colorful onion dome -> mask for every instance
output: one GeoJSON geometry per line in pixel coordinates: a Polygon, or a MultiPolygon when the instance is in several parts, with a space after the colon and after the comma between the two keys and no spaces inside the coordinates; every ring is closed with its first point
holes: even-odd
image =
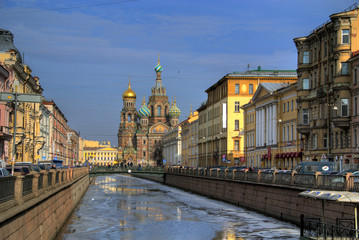
{"type": "Polygon", "coordinates": [[[162,66],[160,64],[160,58],[158,54],[158,63],[156,67],[155,66],[155,71],[158,72],[162,72],[163,70],[162,66]]]}
{"type": "Polygon", "coordinates": [[[155,71],[158,72],[162,72],[163,71],[163,67],[159,64],[155,67],[155,71]]]}
{"type": "Polygon", "coordinates": [[[176,106],[176,100],[174,100],[174,102],[172,106],[169,111],[169,116],[172,117],[179,117],[181,113],[180,109],[176,106]]]}
{"type": "Polygon", "coordinates": [[[138,112],[140,116],[145,117],[151,116],[150,115],[150,109],[146,106],[145,102],[145,98],[144,98],[142,103],[142,107],[140,108],[138,112]]]}
{"type": "Polygon", "coordinates": [[[136,94],[131,88],[130,83],[129,81],[128,88],[123,94],[123,99],[136,99],[136,94]]]}

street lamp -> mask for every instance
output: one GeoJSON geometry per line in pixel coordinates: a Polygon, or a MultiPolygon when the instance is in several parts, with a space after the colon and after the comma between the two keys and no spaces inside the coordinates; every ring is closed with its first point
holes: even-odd
{"type": "MultiPolygon", "coordinates": [[[[206,169],[208,165],[207,152],[207,147],[208,147],[206,142],[205,141],[206,145],[206,167],[205,165],[206,169]]],[[[203,137],[204,140],[207,138],[203,137]]]]}

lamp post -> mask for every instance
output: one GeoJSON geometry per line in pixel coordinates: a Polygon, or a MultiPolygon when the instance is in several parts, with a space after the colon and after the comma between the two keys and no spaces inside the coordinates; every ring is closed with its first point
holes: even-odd
{"type": "MultiPolygon", "coordinates": [[[[208,164],[207,153],[207,147],[208,147],[206,142],[205,141],[206,145],[206,163],[205,167],[207,168],[208,164]]],[[[203,137],[204,140],[207,138],[203,137]]]]}

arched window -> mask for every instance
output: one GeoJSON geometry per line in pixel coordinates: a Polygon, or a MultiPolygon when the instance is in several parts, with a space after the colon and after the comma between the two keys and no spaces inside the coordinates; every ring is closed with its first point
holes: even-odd
{"type": "Polygon", "coordinates": [[[128,116],[128,122],[131,122],[131,114],[128,114],[127,118],[128,116]]]}
{"type": "Polygon", "coordinates": [[[169,114],[168,113],[168,106],[165,106],[165,115],[169,114]]]}
{"type": "Polygon", "coordinates": [[[154,108],[155,107],[151,106],[151,116],[154,116],[154,108]]]}
{"type": "Polygon", "coordinates": [[[161,106],[157,106],[157,116],[161,116],[161,106]]]}

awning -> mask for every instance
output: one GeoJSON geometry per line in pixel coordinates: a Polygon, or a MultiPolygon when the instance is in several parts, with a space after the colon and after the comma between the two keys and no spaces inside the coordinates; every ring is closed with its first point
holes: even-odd
{"type": "Polygon", "coordinates": [[[323,214],[323,219],[325,218],[324,213],[324,201],[331,201],[347,203],[354,203],[354,210],[355,222],[356,238],[358,238],[358,211],[359,197],[359,193],[355,192],[341,191],[324,191],[320,190],[314,191],[307,191],[309,190],[299,193],[299,196],[317,199],[322,200],[323,214]]]}
{"type": "Polygon", "coordinates": [[[276,155],[275,153],[275,158],[279,158],[280,156],[280,154],[278,152],[276,155]]]}
{"type": "Polygon", "coordinates": [[[296,157],[301,157],[302,156],[302,152],[300,151],[301,152],[296,152],[296,157]]]}

